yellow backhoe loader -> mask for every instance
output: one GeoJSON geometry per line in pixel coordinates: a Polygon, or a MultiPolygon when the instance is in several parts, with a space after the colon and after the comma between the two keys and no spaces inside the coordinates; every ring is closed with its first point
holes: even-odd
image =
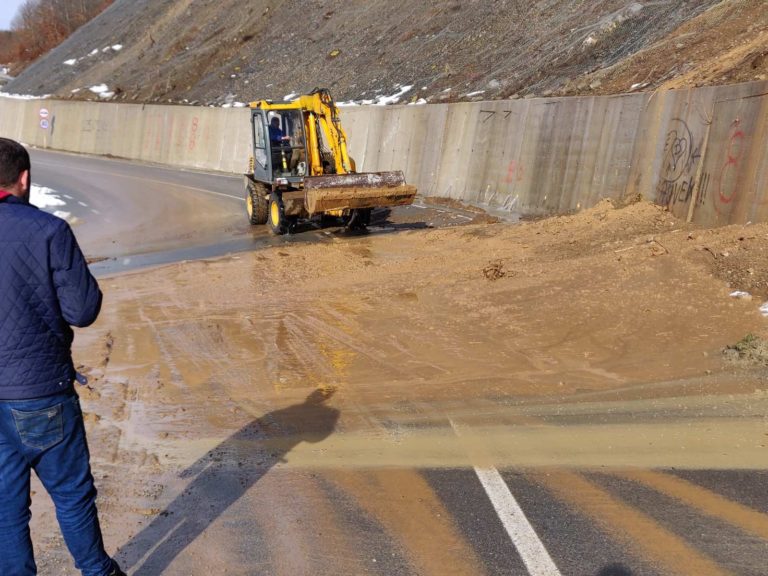
{"type": "Polygon", "coordinates": [[[253,150],[245,180],[247,213],[251,224],[268,224],[272,232],[279,235],[290,231],[298,221],[317,215],[338,217],[348,228],[360,228],[368,225],[372,208],[412,204],[417,188],[406,184],[402,171],[357,173],[354,162],[348,153],[345,133],[340,122],[338,110],[328,91],[324,89],[317,89],[288,103],[274,103],[266,99],[250,103],[253,150]]]}

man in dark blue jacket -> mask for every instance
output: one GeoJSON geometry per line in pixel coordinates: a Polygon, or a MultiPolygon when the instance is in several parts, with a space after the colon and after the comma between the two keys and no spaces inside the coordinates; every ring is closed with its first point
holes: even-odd
{"type": "Polygon", "coordinates": [[[35,471],[53,500],[62,533],[77,566],[84,576],[117,576],[123,574],[118,566],[105,552],[96,507],[96,490],[91,472],[82,414],[73,384],[76,376],[71,355],[72,326],[84,327],[94,322],[100,310],[102,295],[67,222],[29,205],[30,161],[27,151],[15,141],[0,137],[0,575],[35,576],[36,570],[29,530],[31,469],[35,471]]]}

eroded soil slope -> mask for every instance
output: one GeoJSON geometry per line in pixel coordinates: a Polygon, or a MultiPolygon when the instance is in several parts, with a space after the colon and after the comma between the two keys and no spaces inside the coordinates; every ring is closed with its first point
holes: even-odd
{"type": "Polygon", "coordinates": [[[278,99],[319,86],[331,88],[338,100],[369,100],[399,92],[403,86],[412,86],[399,101],[445,101],[588,93],[612,93],[669,86],[733,82],[757,79],[767,74],[766,45],[768,17],[763,0],[710,0],[669,2],[598,0],[528,2],[516,0],[431,0],[424,2],[369,0],[348,3],[337,0],[256,0],[245,3],[232,0],[120,0],[28,69],[7,87],[9,92],[79,98],[97,98],[88,87],[105,84],[115,100],[220,104],[264,98],[278,99]]]}

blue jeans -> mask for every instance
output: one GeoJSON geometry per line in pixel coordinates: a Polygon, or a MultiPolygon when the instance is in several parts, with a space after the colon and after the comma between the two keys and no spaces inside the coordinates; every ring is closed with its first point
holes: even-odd
{"type": "Polygon", "coordinates": [[[30,473],[33,468],[53,500],[61,531],[77,568],[86,576],[106,576],[113,570],[113,563],[104,548],[96,507],[96,490],[91,472],[83,418],[77,394],[71,391],[33,400],[0,401],[0,573],[4,576],[32,576],[37,573],[29,530],[30,510],[30,473]]]}

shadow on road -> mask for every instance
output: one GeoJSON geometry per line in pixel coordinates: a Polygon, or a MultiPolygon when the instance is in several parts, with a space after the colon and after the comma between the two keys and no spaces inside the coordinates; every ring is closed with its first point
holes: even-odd
{"type": "Polygon", "coordinates": [[[315,443],[324,440],[333,432],[339,416],[339,411],[325,404],[334,391],[315,390],[300,404],[272,412],[250,422],[207,453],[182,473],[183,478],[194,477],[188,487],[142,530],[119,550],[116,557],[124,570],[135,569],[134,575],[154,576],[162,573],[178,555],[229,507],[241,497],[290,451],[301,442],[315,443]]]}

